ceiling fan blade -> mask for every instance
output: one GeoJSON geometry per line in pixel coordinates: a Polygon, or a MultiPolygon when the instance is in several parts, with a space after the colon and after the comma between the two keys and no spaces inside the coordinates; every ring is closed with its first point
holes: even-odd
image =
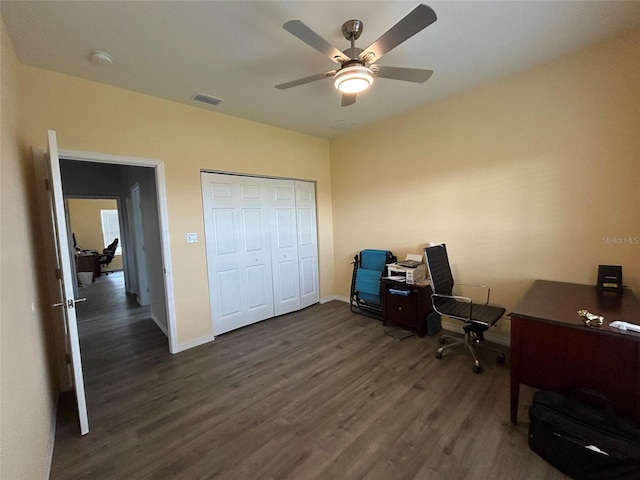
{"type": "Polygon", "coordinates": [[[347,56],[335,47],[330,44],[299,20],[293,20],[286,22],[283,26],[283,28],[313,48],[326,56],[333,61],[340,64],[350,59],[347,56]]]}
{"type": "Polygon", "coordinates": [[[392,27],[373,43],[359,54],[359,59],[367,62],[371,64],[379,60],[385,54],[437,20],[437,17],[434,11],[426,5],[420,4],[406,16],[392,27]]]}
{"type": "Polygon", "coordinates": [[[356,103],[356,95],[355,93],[353,94],[343,94],[342,97],[342,101],[341,106],[348,106],[356,103]]]}
{"type": "Polygon", "coordinates": [[[432,75],[434,71],[430,70],[413,68],[404,68],[375,65],[371,67],[372,71],[376,74],[377,77],[419,83],[425,83],[432,75]]]}
{"type": "Polygon", "coordinates": [[[336,70],[332,70],[327,72],[313,75],[295,80],[276,85],[275,88],[282,90],[309,83],[315,81],[334,76],[337,72],[336,70]]]}

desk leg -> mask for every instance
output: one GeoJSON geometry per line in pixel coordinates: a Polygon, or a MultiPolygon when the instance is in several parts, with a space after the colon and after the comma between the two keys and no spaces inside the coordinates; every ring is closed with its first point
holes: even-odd
{"type": "Polygon", "coordinates": [[[511,423],[515,426],[517,423],[517,418],[519,399],[519,384],[516,380],[515,383],[512,377],[511,384],[511,394],[510,409],[511,423]]]}
{"type": "Polygon", "coordinates": [[[521,326],[518,318],[512,316],[511,323],[511,361],[510,396],[510,411],[511,423],[516,426],[517,420],[519,397],[520,377],[519,373],[520,361],[520,345],[519,347],[520,330],[521,326]]]}

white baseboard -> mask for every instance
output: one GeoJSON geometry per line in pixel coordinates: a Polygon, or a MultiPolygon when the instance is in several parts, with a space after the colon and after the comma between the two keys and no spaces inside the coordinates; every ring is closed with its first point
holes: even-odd
{"type": "Polygon", "coordinates": [[[335,300],[340,301],[346,303],[350,303],[350,301],[349,297],[346,297],[334,295],[331,300],[335,300]]]}
{"type": "Polygon", "coordinates": [[[342,299],[338,297],[335,295],[329,295],[331,296],[324,297],[319,300],[320,305],[321,304],[324,304],[334,300],[340,300],[342,299]]]}
{"type": "Polygon", "coordinates": [[[173,354],[179,353],[186,350],[208,343],[214,340],[215,338],[213,334],[209,335],[190,340],[186,342],[180,343],[178,344],[176,349],[171,352],[173,354]]]}
{"type": "Polygon", "coordinates": [[[164,333],[164,335],[168,337],[168,331],[166,326],[162,324],[158,318],[152,313],[150,313],[150,315],[152,319],[156,324],[160,330],[164,333]]]}

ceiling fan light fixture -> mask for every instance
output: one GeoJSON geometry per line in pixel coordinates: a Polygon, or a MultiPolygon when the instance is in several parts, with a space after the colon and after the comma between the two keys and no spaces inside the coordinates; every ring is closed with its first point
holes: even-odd
{"type": "Polygon", "coordinates": [[[334,77],[334,85],[340,92],[350,94],[359,93],[369,88],[373,82],[374,76],[373,72],[368,68],[362,65],[353,65],[342,68],[334,77]]]}

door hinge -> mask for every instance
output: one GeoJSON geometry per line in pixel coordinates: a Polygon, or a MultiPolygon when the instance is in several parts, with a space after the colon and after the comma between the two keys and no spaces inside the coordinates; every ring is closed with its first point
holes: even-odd
{"type": "Polygon", "coordinates": [[[65,360],[66,364],[71,364],[71,359],[69,355],[70,354],[65,354],[65,360]]]}
{"type": "Polygon", "coordinates": [[[51,184],[49,179],[47,178],[45,178],[45,186],[46,190],[51,190],[51,184]]]}
{"type": "Polygon", "coordinates": [[[57,268],[55,271],[56,279],[60,280],[61,278],[62,280],[62,273],[60,268],[57,268]]]}

